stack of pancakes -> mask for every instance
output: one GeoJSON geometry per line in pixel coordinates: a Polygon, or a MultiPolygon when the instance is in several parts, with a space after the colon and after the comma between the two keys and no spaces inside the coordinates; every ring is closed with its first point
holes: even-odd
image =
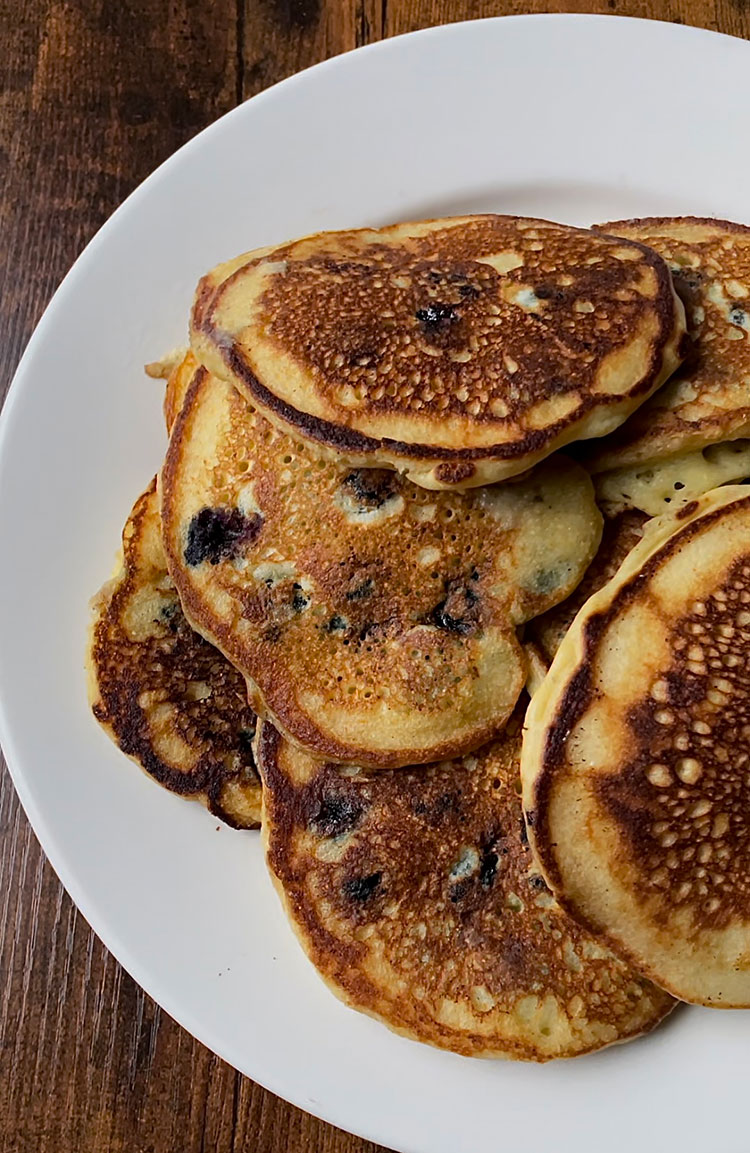
{"type": "Polygon", "coordinates": [[[89,657],[93,713],[122,749],[168,789],[196,798],[238,829],[262,826],[268,866],[305,951],[336,994],[404,1034],[464,1054],[543,1060],[581,1054],[649,1030],[681,999],[719,1005],[750,1002],[750,909],[743,905],[750,860],[744,857],[750,780],[750,712],[743,696],[743,644],[750,636],[750,502],[743,487],[714,488],[750,475],[750,229],[691,219],[630,221],[584,230],[532,219],[485,215],[320,235],[245,254],[214,269],[198,285],[190,322],[190,350],[164,367],[169,445],[160,476],[137,501],[126,526],[119,569],[95,600],[89,657]]]}

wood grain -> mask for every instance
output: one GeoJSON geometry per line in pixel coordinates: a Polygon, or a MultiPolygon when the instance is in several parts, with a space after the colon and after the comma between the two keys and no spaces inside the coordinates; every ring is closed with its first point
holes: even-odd
{"type": "MultiPolygon", "coordinates": [[[[578,11],[656,17],[750,36],[750,0],[586,0],[566,5],[535,0],[211,0],[4,0],[0,13],[0,398],[40,313],[75,256],[124,196],[175,148],[238,101],[319,60],[374,40],[447,21],[525,11],[578,11]]],[[[0,1153],[235,1153],[246,1148],[262,1153],[374,1153],[376,1147],[324,1125],[268,1094],[218,1060],[167,1017],[119,968],[73,907],[43,856],[3,768],[0,791],[0,1153]]]]}

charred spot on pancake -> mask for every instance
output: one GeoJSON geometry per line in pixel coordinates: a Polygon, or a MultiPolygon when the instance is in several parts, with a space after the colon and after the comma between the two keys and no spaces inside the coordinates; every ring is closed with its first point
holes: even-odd
{"type": "Polygon", "coordinates": [[[457,462],[444,462],[438,465],[434,470],[436,480],[444,484],[453,485],[459,484],[470,479],[475,474],[475,465],[470,462],[457,462]]]}
{"type": "Polygon", "coordinates": [[[550,892],[550,891],[543,877],[539,874],[531,875],[528,880],[531,887],[541,892],[550,892]]]}
{"type": "Polygon", "coordinates": [[[395,496],[398,490],[397,477],[393,472],[383,469],[357,469],[346,475],[341,483],[349,495],[354,497],[361,506],[363,511],[370,511],[381,508],[390,499],[395,496]]]}
{"type": "Polygon", "coordinates": [[[453,581],[448,584],[446,597],[429,614],[429,622],[442,630],[464,636],[469,635],[476,631],[479,623],[479,599],[476,593],[462,581],[453,581]]]}
{"type": "Polygon", "coordinates": [[[729,316],[732,324],[742,327],[747,323],[748,315],[743,306],[737,303],[732,303],[730,306],[730,312],[729,316]]]}
{"type": "Polygon", "coordinates": [[[351,831],[359,822],[364,812],[364,805],[353,796],[349,794],[330,792],[324,792],[320,798],[316,807],[309,820],[310,827],[318,834],[329,837],[336,837],[351,831]]]}
{"type": "Polygon", "coordinates": [[[675,514],[676,519],[681,520],[688,518],[694,514],[699,507],[698,501],[694,500],[689,502],[676,511],[675,514]]]}
{"type": "Polygon", "coordinates": [[[368,875],[351,878],[342,883],[342,892],[346,898],[357,903],[365,903],[372,899],[380,888],[382,879],[382,871],[377,871],[368,875]]]}
{"type": "Polygon", "coordinates": [[[192,568],[206,561],[213,565],[235,557],[242,545],[253,543],[260,533],[263,519],[255,513],[248,517],[236,508],[220,508],[204,507],[190,521],[184,553],[185,562],[192,568]]]}

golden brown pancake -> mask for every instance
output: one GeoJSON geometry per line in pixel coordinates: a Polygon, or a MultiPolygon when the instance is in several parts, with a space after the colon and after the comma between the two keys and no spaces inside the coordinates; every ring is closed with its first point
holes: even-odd
{"type": "Polygon", "coordinates": [[[670,266],[677,291],[684,301],[693,350],[673,379],[600,445],[592,446],[589,464],[595,472],[638,466],[725,441],[750,437],[750,228],[725,221],[685,217],[615,221],[598,227],[604,232],[645,243],[661,255],[670,266]]]}
{"type": "Polygon", "coordinates": [[[171,369],[168,375],[163,406],[167,432],[170,433],[185,399],[190,383],[199,364],[189,350],[171,369]]]}
{"type": "Polygon", "coordinates": [[[373,1015],[405,1036],[463,1054],[543,1061],[582,1054],[651,1029],[674,1006],[671,998],[642,978],[565,915],[542,880],[526,841],[518,787],[521,711],[517,712],[500,740],[463,760],[372,774],[318,762],[283,739],[269,723],[262,723],[257,751],[264,783],[264,835],[268,865],[294,929],[310,959],[334,992],[352,1007],[373,1015]]]}
{"type": "Polygon", "coordinates": [[[597,548],[602,525],[587,472],[559,457],[516,482],[465,493],[430,493],[390,471],[354,469],[345,463],[321,460],[306,445],[275,429],[235,389],[201,369],[195,377],[174,428],[162,475],[162,516],[168,563],[188,619],[252,682],[252,702],[292,739],[323,757],[380,768],[427,762],[467,751],[499,732],[517,701],[527,673],[516,627],[564,598],[576,585],[597,548]]]}
{"type": "Polygon", "coordinates": [[[532,699],[527,718],[522,763],[524,800],[531,839],[548,883],[567,909],[647,976],[683,1000],[718,1007],[750,1007],[750,688],[747,674],[750,645],[750,492],[734,485],[708,494],[676,515],[653,520],[612,581],[589,600],[562,643],[542,687],[532,699]]]}
{"type": "Polygon", "coordinates": [[[513,477],[571,441],[610,433],[668,378],[681,360],[684,313],[662,258],[642,245],[540,220],[483,215],[317,235],[235,259],[202,279],[197,291],[190,334],[196,355],[210,371],[235,385],[270,421],[321,451],[344,456],[354,465],[392,467],[427,488],[471,487],[513,477]]]}
{"type": "Polygon", "coordinates": [[[738,439],[683,452],[669,457],[613,470],[596,475],[595,480],[598,501],[609,517],[629,509],[641,510],[650,516],[655,516],[678,509],[712,489],[728,483],[746,480],[750,475],[750,439],[738,439]]]}
{"type": "Polygon", "coordinates": [[[123,553],[120,570],[95,599],[88,657],[91,701],[94,715],[114,742],[164,787],[181,795],[201,800],[211,812],[235,828],[255,828],[260,820],[261,787],[250,748],[257,721],[247,702],[245,681],[217,650],[192,631],[183,615],[177,593],[168,574],[160,534],[159,504],[154,481],[134,506],[123,533],[123,553]]]}
{"type": "MultiPolygon", "coordinates": [[[[636,510],[621,513],[610,519],[605,519],[601,543],[598,551],[580,584],[567,599],[532,621],[526,627],[526,637],[538,650],[542,659],[549,666],[577,613],[593,594],[612,578],[632,548],[641,540],[644,527],[648,521],[646,515],[636,510]]],[[[538,684],[540,670],[538,666],[535,671],[538,684]]]]}

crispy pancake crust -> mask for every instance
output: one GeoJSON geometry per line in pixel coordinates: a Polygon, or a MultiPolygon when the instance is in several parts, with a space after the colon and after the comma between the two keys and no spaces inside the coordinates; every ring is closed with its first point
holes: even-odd
{"type": "Polygon", "coordinates": [[[750,436],[750,228],[726,221],[688,217],[680,218],[649,218],[598,225],[598,230],[650,245],[666,260],[672,270],[675,286],[685,304],[688,327],[694,346],[681,369],[668,384],[601,445],[591,446],[589,465],[598,472],[655,461],[724,441],[750,436]]]}
{"type": "MultiPolygon", "coordinates": [[[[605,520],[601,544],[581,583],[567,599],[532,621],[526,627],[527,636],[549,666],[578,612],[591,596],[612,578],[628,554],[642,538],[644,528],[648,520],[645,514],[635,510],[622,513],[605,520]]],[[[535,684],[539,684],[539,667],[535,671],[535,684]]]]}
{"type": "Polygon", "coordinates": [[[522,763],[523,792],[530,837],[549,885],[568,910],[630,959],[639,970],[683,1000],[719,1007],[750,1006],[750,709],[747,680],[750,620],[750,495],[744,487],[734,486],[713,491],[675,515],[654,520],[613,580],[587,602],[560,647],[545,682],[532,701],[527,718],[522,763]]]}
{"type": "Polygon", "coordinates": [[[333,991],[351,1006],[372,1015],[411,1038],[467,1055],[543,1061],[582,1054],[651,1029],[675,1003],[598,943],[561,911],[538,872],[526,841],[518,787],[521,715],[519,710],[499,741],[460,761],[370,775],[317,762],[282,739],[268,722],[261,726],[257,750],[264,783],[264,836],[268,865],[293,926],[307,954],[333,991]]]}
{"type": "Polygon", "coordinates": [[[250,679],[253,703],[292,739],[327,758],[379,768],[426,762],[467,751],[499,732],[513,709],[525,679],[525,662],[515,627],[567,596],[580,579],[599,542],[601,522],[587,473],[561,457],[516,482],[468,493],[429,493],[390,471],[354,469],[339,462],[325,462],[268,423],[230,386],[200,369],[174,427],[162,475],[162,514],[168,563],[188,619],[250,679]]]}
{"type": "Polygon", "coordinates": [[[189,386],[198,367],[198,363],[192,353],[188,351],[172,368],[168,375],[163,405],[163,409],[167,432],[170,433],[185,400],[189,386]]]}
{"type": "Polygon", "coordinates": [[[120,570],[95,599],[88,657],[91,702],[94,715],[114,742],[165,788],[184,796],[200,799],[216,816],[235,828],[256,828],[260,819],[261,788],[251,749],[257,719],[247,703],[244,680],[217,650],[192,631],[182,612],[176,590],[168,575],[160,534],[159,505],[154,481],[135,504],[123,533],[123,555],[120,570]]]}
{"type": "Polygon", "coordinates": [[[425,488],[471,487],[515,476],[570,441],[609,433],[666,380],[681,360],[684,314],[663,260],[645,246],[539,220],[487,215],[397,225],[383,229],[320,234],[229,262],[200,281],[193,310],[191,337],[196,356],[213,372],[236,385],[272,422],[357,465],[394,467],[425,488]]]}

